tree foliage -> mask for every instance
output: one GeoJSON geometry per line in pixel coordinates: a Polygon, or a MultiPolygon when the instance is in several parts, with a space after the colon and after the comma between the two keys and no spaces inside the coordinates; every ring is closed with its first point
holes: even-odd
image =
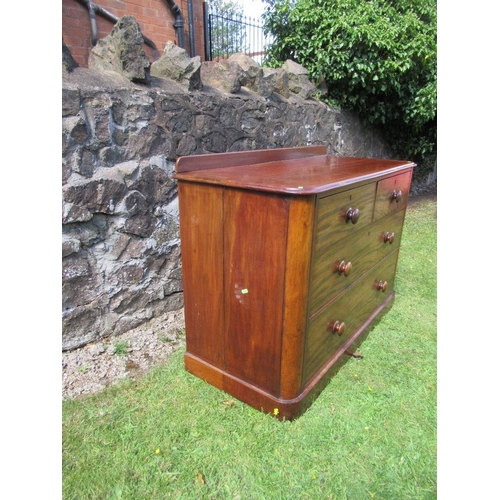
{"type": "Polygon", "coordinates": [[[310,77],[317,82],[325,81],[330,103],[353,110],[368,123],[383,128],[396,153],[417,161],[435,157],[436,149],[437,96],[437,0],[269,0],[264,19],[266,31],[274,37],[274,41],[267,49],[267,65],[279,66],[287,59],[292,59],[308,69],[310,77]]]}

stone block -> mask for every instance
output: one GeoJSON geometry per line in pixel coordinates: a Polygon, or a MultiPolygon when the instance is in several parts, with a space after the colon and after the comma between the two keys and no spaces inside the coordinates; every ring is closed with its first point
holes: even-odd
{"type": "Polygon", "coordinates": [[[166,46],[161,58],[151,64],[151,75],[156,77],[165,78],[169,78],[179,83],[189,91],[198,90],[202,89],[201,72],[201,60],[200,56],[190,58],[185,50],[181,48],[169,41],[166,46]]]}
{"type": "Polygon", "coordinates": [[[63,73],[70,73],[79,66],[77,62],[76,62],[67,46],[66,46],[63,41],[62,46],[62,69],[63,73]]]}
{"type": "Polygon", "coordinates": [[[316,85],[311,82],[308,77],[308,72],[306,68],[295,62],[290,60],[286,60],[282,67],[288,75],[289,87],[289,91],[303,99],[307,99],[313,96],[313,95],[317,90],[316,85]]]}
{"type": "Polygon", "coordinates": [[[106,38],[99,40],[97,44],[91,51],[89,57],[89,68],[99,71],[113,71],[120,74],[129,80],[136,83],[143,83],[147,84],[151,82],[150,71],[151,63],[148,58],[143,49],[144,39],[139,26],[134,17],[130,16],[124,16],[116,23],[111,32],[106,38]]]}
{"type": "Polygon", "coordinates": [[[240,91],[244,77],[242,70],[237,64],[230,64],[226,61],[217,62],[211,61],[209,62],[203,62],[201,68],[201,77],[203,84],[213,87],[224,92],[233,94],[240,91]]]}

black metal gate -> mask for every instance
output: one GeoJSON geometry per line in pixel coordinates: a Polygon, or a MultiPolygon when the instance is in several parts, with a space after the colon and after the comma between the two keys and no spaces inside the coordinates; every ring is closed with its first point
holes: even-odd
{"type": "Polygon", "coordinates": [[[261,65],[265,55],[265,44],[267,40],[264,34],[262,21],[258,19],[254,19],[240,14],[221,11],[216,11],[209,2],[204,2],[205,61],[215,61],[227,58],[234,53],[243,53],[249,56],[261,65]]]}

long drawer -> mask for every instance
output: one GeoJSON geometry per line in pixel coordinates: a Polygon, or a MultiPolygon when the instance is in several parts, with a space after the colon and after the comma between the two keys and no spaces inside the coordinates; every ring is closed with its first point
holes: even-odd
{"type": "Polygon", "coordinates": [[[322,246],[321,250],[317,251],[313,259],[312,273],[311,278],[310,314],[312,314],[330,299],[352,284],[379,261],[385,257],[391,252],[399,247],[404,218],[404,211],[398,211],[367,226],[360,227],[351,235],[335,243],[335,234],[331,239],[330,244],[322,246]]]}
{"type": "Polygon", "coordinates": [[[309,321],[306,338],[303,378],[304,384],[340,349],[344,346],[368,317],[393,289],[398,252],[395,250],[357,282],[320,311],[309,321]]]}

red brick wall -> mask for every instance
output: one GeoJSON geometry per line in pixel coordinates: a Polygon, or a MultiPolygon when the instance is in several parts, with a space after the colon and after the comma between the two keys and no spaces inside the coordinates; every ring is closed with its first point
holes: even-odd
{"type": "MultiPolygon", "coordinates": [[[[93,2],[118,18],[128,15],[133,16],[139,24],[142,34],[154,42],[158,50],[158,58],[162,54],[168,40],[178,44],[175,27],[173,25],[175,18],[165,0],[97,0],[93,2]]],[[[76,0],[62,0],[62,36],[63,40],[80,66],[87,67],[89,54],[92,48],[90,19],[87,9],[76,0]]],[[[199,55],[204,59],[203,4],[203,0],[192,0],[193,8],[193,19],[195,42],[195,53],[190,56],[199,55]]],[[[189,33],[188,0],[177,0],[176,3],[182,11],[184,22],[184,49],[190,53],[189,33]]],[[[96,13],[99,40],[106,37],[113,27],[113,23],[96,13]]],[[[152,62],[157,59],[149,46],[144,45],[144,50],[152,62]]]]}

